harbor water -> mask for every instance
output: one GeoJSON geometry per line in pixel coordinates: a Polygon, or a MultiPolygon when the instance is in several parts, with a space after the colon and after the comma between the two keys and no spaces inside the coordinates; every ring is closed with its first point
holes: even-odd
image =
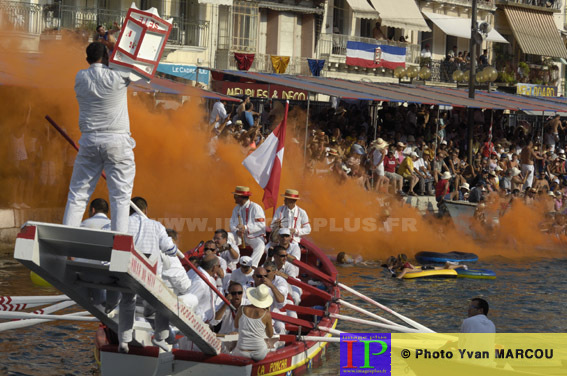
{"type": "MultiPolygon", "coordinates": [[[[339,280],[396,311],[438,332],[458,332],[462,321],[466,317],[468,302],[473,297],[482,297],[489,301],[491,307],[488,316],[495,324],[498,332],[523,333],[545,332],[558,333],[567,332],[567,322],[563,317],[567,304],[567,285],[563,274],[567,266],[567,260],[550,259],[525,261],[517,261],[495,258],[489,262],[479,262],[473,267],[493,269],[497,274],[496,280],[478,280],[474,279],[400,280],[392,278],[379,267],[338,267],[339,280]]],[[[98,324],[56,321],[0,333],[0,375],[86,375],[98,373],[93,353],[93,337],[98,324]]],[[[31,283],[28,270],[12,258],[12,249],[3,248],[0,253],[0,296],[12,295],[55,295],[60,293],[53,289],[36,287],[31,283]]],[[[338,375],[339,350],[337,344],[330,344],[323,364],[309,373],[315,375],[338,375]]],[[[350,332],[378,332],[379,329],[346,322],[339,322],[337,329],[350,332]]],[[[343,299],[378,314],[382,314],[379,309],[345,293],[343,299]]],[[[343,309],[341,313],[355,317],[366,318],[348,309],[343,309]]],[[[386,318],[397,320],[385,313],[386,318]]]]}

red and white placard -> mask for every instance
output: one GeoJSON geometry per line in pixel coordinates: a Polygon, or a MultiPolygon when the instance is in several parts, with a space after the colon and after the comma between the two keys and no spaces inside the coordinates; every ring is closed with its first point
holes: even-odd
{"type": "Polygon", "coordinates": [[[115,69],[132,71],[132,80],[143,78],[149,81],[155,74],[172,27],[171,19],[167,20],[161,19],[155,7],[145,11],[137,9],[134,2],[128,11],[122,27],[111,58],[109,66],[115,69]]]}

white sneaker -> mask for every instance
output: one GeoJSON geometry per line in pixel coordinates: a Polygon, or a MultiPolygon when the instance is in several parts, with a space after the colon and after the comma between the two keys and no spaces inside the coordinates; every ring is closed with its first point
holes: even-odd
{"type": "Polygon", "coordinates": [[[129,351],[129,347],[128,343],[120,343],[118,347],[118,352],[121,353],[127,354],[129,351]]]}
{"type": "Polygon", "coordinates": [[[157,340],[155,337],[151,339],[152,344],[153,344],[161,349],[166,352],[170,352],[170,350],[169,345],[164,341],[166,340],[157,340]]]}

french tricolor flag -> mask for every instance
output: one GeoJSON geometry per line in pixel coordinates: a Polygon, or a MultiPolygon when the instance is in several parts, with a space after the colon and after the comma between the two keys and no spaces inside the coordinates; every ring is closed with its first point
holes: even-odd
{"type": "Polygon", "coordinates": [[[394,69],[399,66],[405,67],[406,53],[406,48],[386,45],[378,45],[353,41],[348,41],[347,45],[346,64],[370,68],[376,68],[381,67],[390,69],[394,69]]]}

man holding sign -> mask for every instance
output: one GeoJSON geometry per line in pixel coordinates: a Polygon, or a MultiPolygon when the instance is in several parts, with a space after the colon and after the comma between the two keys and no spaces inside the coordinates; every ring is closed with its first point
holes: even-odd
{"type": "Polygon", "coordinates": [[[111,230],[124,233],[128,231],[129,208],[135,173],[134,153],[135,141],[130,136],[130,128],[127,103],[127,87],[130,82],[129,73],[114,71],[108,67],[109,56],[105,44],[94,42],[87,47],[86,51],[89,68],[78,72],[75,82],[75,91],[79,106],[79,125],[82,135],[79,141],[80,148],[76,158],[69,188],[69,192],[63,220],[63,225],[80,226],[86,206],[103,169],[107,175],[107,182],[111,207],[111,230]]]}

